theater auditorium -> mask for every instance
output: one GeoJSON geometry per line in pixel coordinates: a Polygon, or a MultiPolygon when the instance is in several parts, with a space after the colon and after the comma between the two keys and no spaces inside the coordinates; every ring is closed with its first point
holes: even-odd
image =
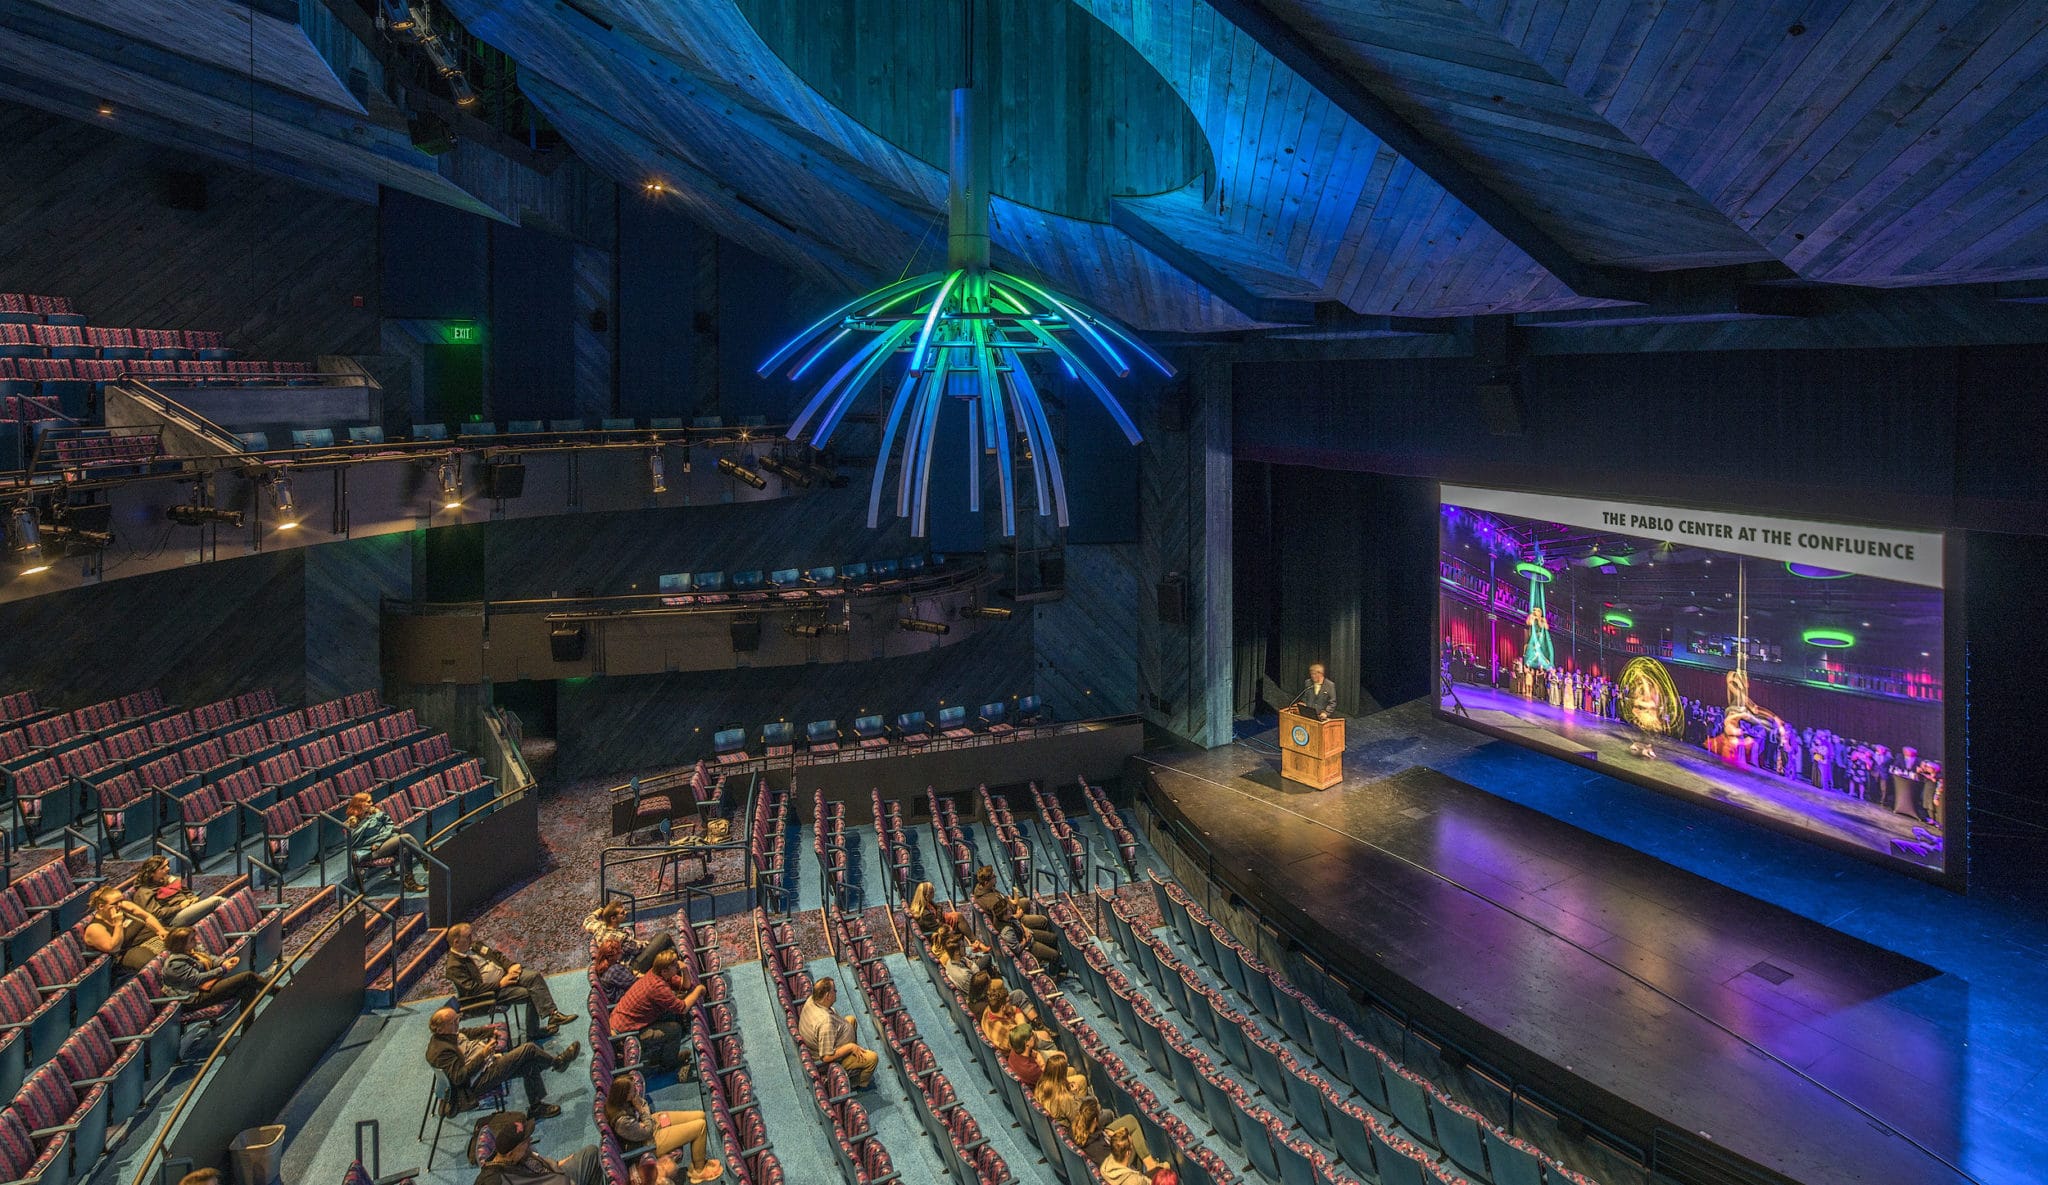
{"type": "Polygon", "coordinates": [[[2048,1180],[2048,734],[2038,713],[2048,649],[2048,9],[2012,0],[0,0],[0,1183],[51,1185],[2020,1185],[2048,1180]]]}

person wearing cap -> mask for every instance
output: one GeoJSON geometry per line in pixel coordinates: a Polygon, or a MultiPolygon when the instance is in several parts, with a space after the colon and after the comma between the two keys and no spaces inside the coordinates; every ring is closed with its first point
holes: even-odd
{"type": "Polygon", "coordinates": [[[831,977],[824,977],[817,980],[799,1015],[798,1035],[819,1064],[841,1063],[856,1089],[865,1089],[871,1085],[880,1055],[855,1043],[855,1018],[850,1014],[836,1015],[831,1011],[836,999],[836,985],[831,977]]]}
{"type": "Polygon", "coordinates": [[[425,1055],[427,1062],[441,1072],[449,1082],[451,1103],[457,1113],[471,1108],[497,1084],[516,1076],[522,1079],[530,1113],[536,1118],[547,1118],[561,1113],[558,1106],[548,1103],[543,1069],[560,1072],[572,1065],[582,1046],[574,1041],[561,1055],[550,1055],[530,1041],[501,1053],[496,1050],[497,1029],[489,1026],[459,1027],[460,1014],[452,1007],[442,1007],[430,1017],[431,1036],[425,1055]]]}
{"type": "Polygon", "coordinates": [[[524,1113],[507,1111],[491,1116],[486,1125],[492,1144],[492,1154],[482,1162],[474,1185],[600,1185],[604,1178],[601,1152],[595,1144],[586,1145],[562,1160],[551,1160],[533,1151],[531,1140],[534,1120],[524,1113]]]}

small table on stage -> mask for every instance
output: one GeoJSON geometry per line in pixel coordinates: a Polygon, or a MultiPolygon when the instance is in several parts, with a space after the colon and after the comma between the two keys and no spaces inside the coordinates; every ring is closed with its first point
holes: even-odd
{"type": "Polygon", "coordinates": [[[1345,742],[1344,721],[1336,716],[1324,721],[1289,708],[1279,713],[1279,741],[1282,755],[1281,766],[1282,777],[1320,790],[1328,788],[1342,781],[1342,758],[1345,742]]]}

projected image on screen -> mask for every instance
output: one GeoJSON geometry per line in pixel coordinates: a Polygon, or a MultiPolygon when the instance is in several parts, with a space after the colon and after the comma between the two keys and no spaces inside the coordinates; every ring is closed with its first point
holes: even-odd
{"type": "Polygon", "coordinates": [[[1440,518],[1440,633],[1444,712],[1510,739],[1670,791],[1761,816],[1776,824],[1930,870],[1944,869],[1945,723],[1941,536],[1749,515],[1445,486],[1440,518]]]}

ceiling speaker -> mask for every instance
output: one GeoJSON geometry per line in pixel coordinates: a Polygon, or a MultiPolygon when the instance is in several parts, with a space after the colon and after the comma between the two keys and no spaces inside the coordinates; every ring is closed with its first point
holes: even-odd
{"type": "Polygon", "coordinates": [[[553,659],[557,662],[573,662],[581,660],[585,654],[587,642],[586,628],[580,624],[563,624],[553,628],[550,634],[550,646],[553,659]]]}

